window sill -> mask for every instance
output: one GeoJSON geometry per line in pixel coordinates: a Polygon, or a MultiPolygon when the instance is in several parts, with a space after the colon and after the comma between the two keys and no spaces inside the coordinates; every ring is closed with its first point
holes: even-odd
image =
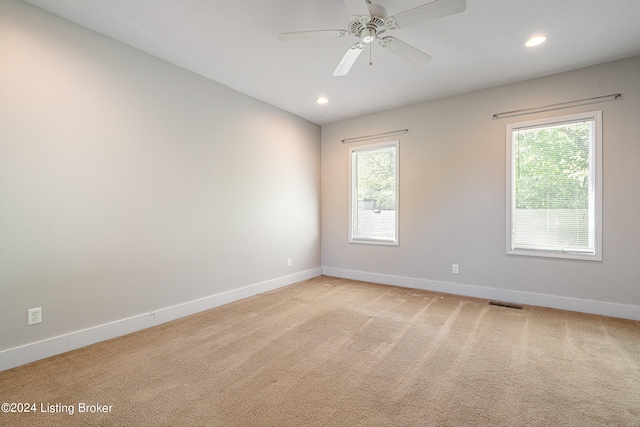
{"type": "Polygon", "coordinates": [[[365,239],[349,239],[349,243],[352,244],[363,244],[374,245],[393,246],[397,246],[400,244],[396,241],[387,240],[365,239]]]}
{"type": "Polygon", "coordinates": [[[516,249],[507,250],[507,255],[537,257],[561,259],[591,261],[601,262],[602,258],[601,254],[590,254],[566,251],[542,250],[516,249]]]}

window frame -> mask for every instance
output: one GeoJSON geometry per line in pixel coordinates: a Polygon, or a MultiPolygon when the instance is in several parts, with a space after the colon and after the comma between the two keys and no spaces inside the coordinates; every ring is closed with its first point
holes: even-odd
{"type": "Polygon", "coordinates": [[[400,140],[382,142],[355,146],[349,148],[349,212],[348,243],[392,246],[399,246],[399,213],[400,187],[399,183],[400,177],[400,140]],[[356,182],[356,171],[354,167],[354,153],[358,152],[375,150],[390,147],[394,147],[396,156],[395,171],[395,211],[394,240],[370,238],[354,237],[354,215],[358,212],[357,207],[358,202],[354,186],[356,182]]]}
{"type": "Polygon", "coordinates": [[[602,110],[597,110],[560,116],[556,116],[515,123],[506,124],[506,251],[508,255],[543,257],[575,260],[602,261],[602,114],[602,110]],[[514,247],[513,238],[513,216],[515,205],[515,166],[513,160],[513,132],[520,129],[533,128],[558,125],[587,120],[593,120],[595,129],[594,128],[593,142],[589,152],[593,187],[594,241],[594,254],[575,251],[546,249],[522,248],[514,247]]]}

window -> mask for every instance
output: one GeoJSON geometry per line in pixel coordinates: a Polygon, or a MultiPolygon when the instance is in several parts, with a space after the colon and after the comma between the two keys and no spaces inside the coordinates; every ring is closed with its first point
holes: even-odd
{"type": "Polygon", "coordinates": [[[349,242],[394,245],[398,245],[398,185],[399,141],[390,142],[350,148],[349,152],[350,156],[350,215],[349,242]]]}
{"type": "Polygon", "coordinates": [[[601,157],[602,149],[601,126],[601,111],[597,111],[507,125],[507,253],[511,254],[594,260],[601,260],[601,157]]]}

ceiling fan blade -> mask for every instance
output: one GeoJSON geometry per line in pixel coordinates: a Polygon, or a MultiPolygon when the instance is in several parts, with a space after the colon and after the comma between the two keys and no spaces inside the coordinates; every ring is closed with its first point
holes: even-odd
{"type": "Polygon", "coordinates": [[[408,62],[418,67],[427,63],[431,58],[430,56],[410,45],[392,36],[390,36],[379,39],[380,46],[388,50],[408,62]]]}
{"type": "Polygon", "coordinates": [[[397,14],[387,19],[387,27],[392,29],[399,28],[405,28],[411,25],[462,12],[466,9],[466,0],[433,0],[433,1],[397,14]]]}
{"type": "Polygon", "coordinates": [[[291,32],[280,33],[278,36],[279,40],[285,41],[301,39],[318,38],[337,38],[346,36],[349,33],[345,30],[330,29],[332,30],[317,30],[313,31],[291,32]]]}
{"type": "Polygon", "coordinates": [[[370,14],[367,5],[366,0],[344,0],[347,7],[351,16],[370,16],[370,14]]]}
{"type": "Polygon", "coordinates": [[[364,45],[361,43],[356,43],[348,49],[344,56],[334,71],[332,76],[343,76],[347,74],[357,59],[364,49],[364,45]]]}

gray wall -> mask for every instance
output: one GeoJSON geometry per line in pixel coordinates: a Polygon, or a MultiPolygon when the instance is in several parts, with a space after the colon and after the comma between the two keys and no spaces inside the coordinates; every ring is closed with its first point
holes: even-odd
{"type": "Polygon", "coordinates": [[[2,0],[0,8],[0,351],[243,287],[320,268],[319,201],[321,127],[16,0],[2,0]],[[27,327],[27,308],[43,306],[43,324],[27,327]],[[287,267],[287,258],[293,258],[293,267],[287,267]]]}
{"type": "Polygon", "coordinates": [[[548,77],[499,87],[338,122],[322,128],[322,182],[321,215],[323,271],[327,274],[451,292],[602,313],[640,319],[640,103],[640,57],[624,60],[548,77]],[[603,262],[570,261],[506,255],[505,194],[506,190],[505,127],[507,123],[597,109],[603,110],[603,262]],[[352,144],[342,144],[341,139],[391,131],[408,127],[410,132],[400,137],[400,230],[398,247],[347,244],[348,220],[348,149],[352,144]],[[619,92],[624,95],[620,100],[507,119],[492,120],[494,113],[581,99],[619,92]],[[459,264],[460,274],[452,274],[452,263],[459,264]]]}

